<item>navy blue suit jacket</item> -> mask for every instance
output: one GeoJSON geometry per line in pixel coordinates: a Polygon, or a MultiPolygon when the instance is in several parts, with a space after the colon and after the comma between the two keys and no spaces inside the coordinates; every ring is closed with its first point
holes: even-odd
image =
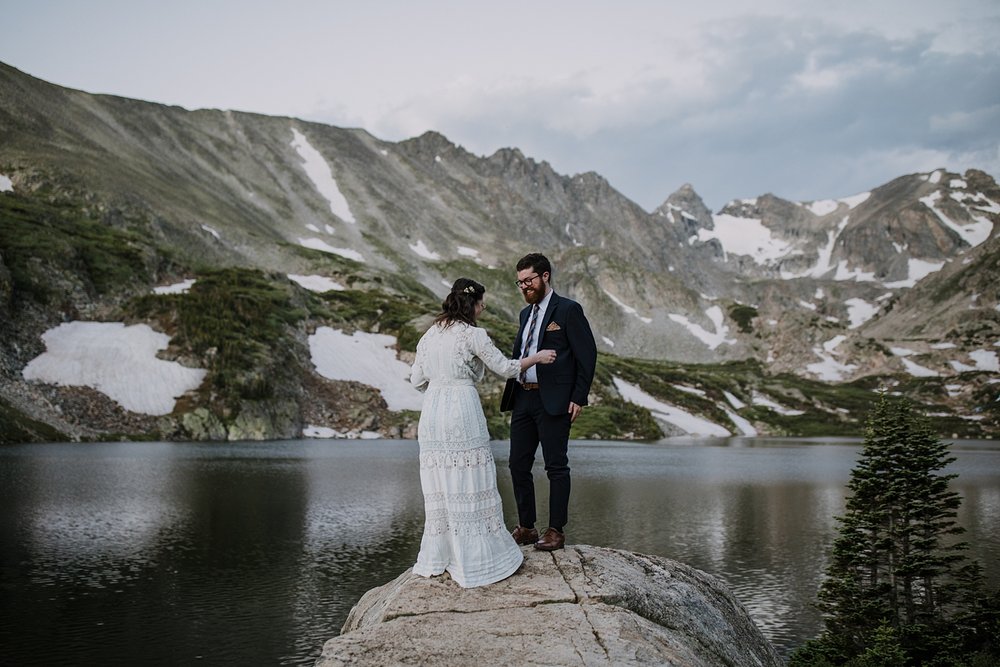
{"type": "MultiPolygon", "coordinates": [[[[538,350],[551,349],[556,351],[557,356],[553,364],[539,364],[535,366],[537,374],[542,403],[547,413],[553,415],[566,414],[570,401],[582,406],[588,405],[588,396],[595,372],[597,356],[596,343],[590,326],[579,303],[553,292],[542,322],[538,350]]],[[[520,313],[520,325],[513,349],[513,358],[520,358],[524,331],[528,324],[532,306],[526,306],[520,313]]]]}

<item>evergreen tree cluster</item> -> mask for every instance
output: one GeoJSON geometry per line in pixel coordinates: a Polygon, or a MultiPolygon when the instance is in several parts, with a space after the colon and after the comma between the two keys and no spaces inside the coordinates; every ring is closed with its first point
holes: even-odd
{"type": "Polygon", "coordinates": [[[907,400],[892,400],[883,393],[869,414],[862,453],[849,482],[849,496],[824,581],[819,592],[819,607],[824,613],[825,631],[796,652],[789,661],[792,667],[839,665],[854,667],[953,666],[975,667],[1000,664],[1000,601],[997,594],[985,595],[979,564],[965,557],[968,544],[958,539],[964,529],[955,521],[961,498],[948,484],[956,476],[939,472],[954,460],[947,448],[907,400]]]}

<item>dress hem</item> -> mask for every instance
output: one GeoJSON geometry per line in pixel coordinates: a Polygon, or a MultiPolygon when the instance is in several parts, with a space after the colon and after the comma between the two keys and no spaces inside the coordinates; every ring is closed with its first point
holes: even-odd
{"type": "Polygon", "coordinates": [[[499,574],[493,575],[478,583],[470,584],[466,581],[463,581],[464,577],[457,576],[447,565],[442,571],[431,571],[425,574],[424,571],[419,571],[414,566],[413,573],[424,578],[428,578],[440,575],[447,571],[454,581],[462,588],[474,588],[489,585],[503,580],[515,574],[524,562],[524,556],[522,551],[518,547],[519,558],[517,558],[512,567],[502,570],[499,574]]]}

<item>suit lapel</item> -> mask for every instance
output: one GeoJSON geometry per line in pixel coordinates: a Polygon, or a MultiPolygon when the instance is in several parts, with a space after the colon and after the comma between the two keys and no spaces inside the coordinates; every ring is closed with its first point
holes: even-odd
{"type": "Polygon", "coordinates": [[[547,327],[551,321],[561,299],[557,294],[553,291],[539,331],[539,344],[545,337],[547,327]]]}

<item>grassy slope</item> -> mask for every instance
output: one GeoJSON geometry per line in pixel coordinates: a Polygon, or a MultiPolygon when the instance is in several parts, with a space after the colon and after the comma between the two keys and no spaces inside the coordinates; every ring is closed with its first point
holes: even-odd
{"type": "MultiPolygon", "coordinates": [[[[318,272],[334,276],[353,288],[319,295],[300,288],[285,277],[248,268],[207,269],[183,264],[170,249],[156,246],[142,230],[142,222],[101,219],[70,203],[54,203],[43,193],[29,197],[9,194],[0,197],[0,250],[14,285],[6,308],[16,317],[26,303],[59,308],[62,288],[71,287],[80,301],[107,301],[113,297],[123,305],[113,311],[123,318],[150,321],[173,336],[170,353],[210,369],[196,402],[230,416],[242,400],[268,401],[280,390],[284,395],[308,369],[303,361],[303,333],[323,324],[396,335],[401,349],[413,351],[421,332],[416,325],[439,307],[434,295],[406,275],[367,275],[362,265],[292,245],[285,249],[309,260],[318,272]],[[148,289],[164,271],[198,278],[190,293],[180,295],[150,295],[148,289]]],[[[573,437],[656,439],[660,432],[648,411],[619,399],[611,378],[619,377],[638,385],[650,395],[737,431],[721,406],[730,407],[724,391],[748,404],[737,412],[769,432],[786,435],[861,435],[863,417],[879,383],[888,384],[895,378],[868,379],[851,384],[830,385],[790,375],[772,375],[756,361],[698,365],[630,359],[601,354],[591,405],[574,426],[573,437]],[[756,391],[790,408],[804,410],[803,415],[787,416],[752,403],[756,391]],[[676,384],[701,389],[703,396],[677,389],[676,384]]],[[[498,412],[500,382],[483,385],[484,404],[493,437],[506,437],[508,417],[498,412]]],[[[507,351],[517,331],[512,318],[488,314],[482,322],[500,348],[507,351]]],[[[934,389],[912,378],[900,378],[902,391],[935,412],[934,389]]],[[[980,435],[978,423],[948,417],[936,419],[941,434],[980,435]]],[[[459,261],[451,268],[459,273],[482,272],[482,268],[459,261]]],[[[483,277],[497,290],[506,275],[488,273],[483,277]]],[[[5,423],[26,422],[5,406],[5,423]]],[[[416,418],[406,413],[394,418],[404,421],[416,418]]]]}

